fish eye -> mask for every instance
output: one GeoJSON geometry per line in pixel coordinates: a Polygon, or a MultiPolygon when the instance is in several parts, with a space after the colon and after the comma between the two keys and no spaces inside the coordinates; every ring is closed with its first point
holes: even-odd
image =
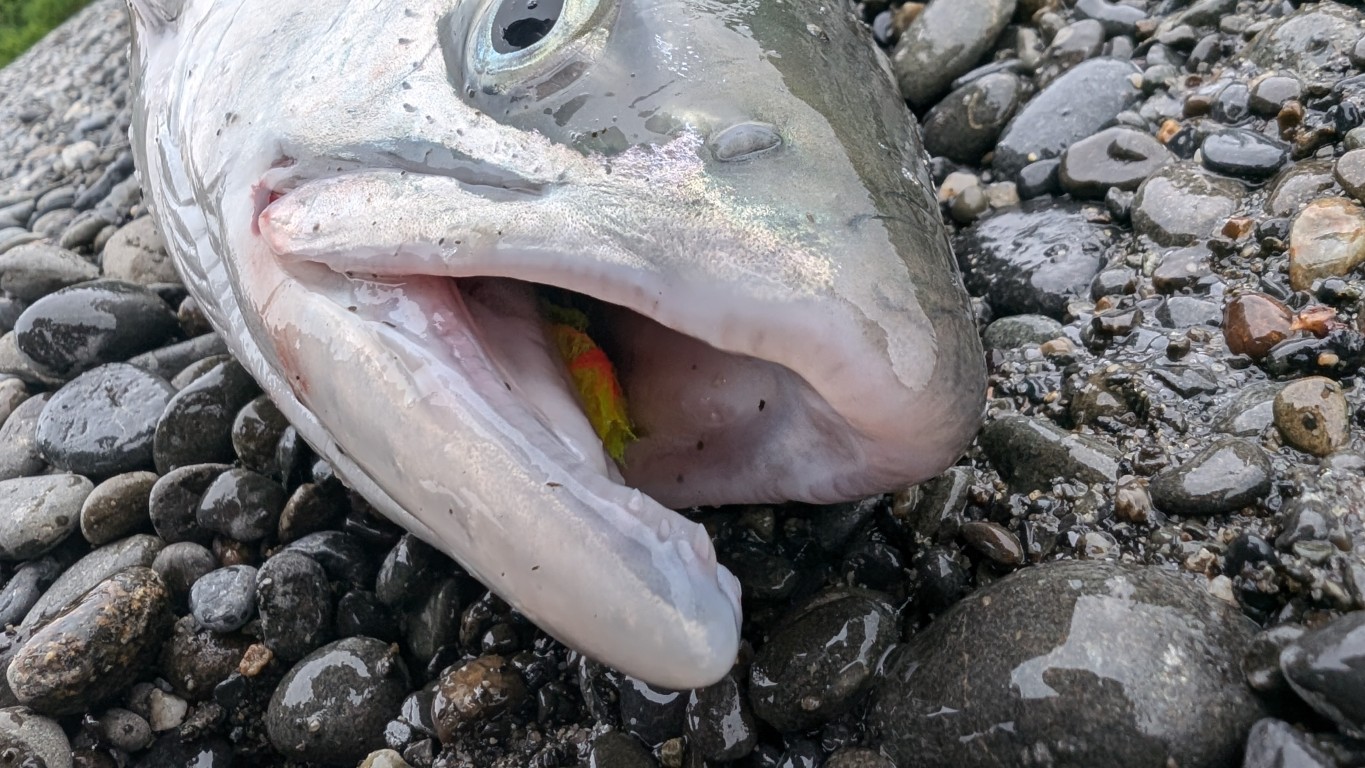
{"type": "Polygon", "coordinates": [[[465,29],[452,50],[447,50],[447,60],[464,93],[475,94],[474,99],[496,95],[517,98],[534,93],[539,98],[572,82],[603,49],[617,14],[619,0],[486,0],[480,5],[471,4],[469,15],[454,14],[447,25],[452,30],[465,29]]]}
{"type": "Polygon", "coordinates": [[[555,26],[563,8],[563,0],[503,0],[495,15],[491,31],[492,43],[495,52],[506,54],[528,48],[543,40],[555,26]]]}

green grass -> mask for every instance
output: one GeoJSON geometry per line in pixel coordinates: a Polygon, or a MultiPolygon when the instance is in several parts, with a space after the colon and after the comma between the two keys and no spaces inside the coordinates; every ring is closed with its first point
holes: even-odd
{"type": "Polygon", "coordinates": [[[49,31],[86,5],[89,0],[0,0],[0,67],[5,66],[20,55],[49,31]]]}

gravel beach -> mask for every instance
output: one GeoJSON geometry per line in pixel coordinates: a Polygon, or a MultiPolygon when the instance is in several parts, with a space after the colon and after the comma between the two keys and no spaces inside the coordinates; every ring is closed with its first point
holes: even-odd
{"type": "Polygon", "coordinates": [[[990,374],[987,423],[963,461],[930,483],[829,508],[794,504],[692,510],[743,587],[744,645],[731,675],[701,691],[661,691],[588,660],[552,640],[445,557],[375,514],[301,440],[218,339],[184,289],[149,217],[129,146],[128,25],[122,1],[97,0],[0,75],[0,768],[330,765],[394,768],[704,768],[915,768],[919,766],[1307,767],[1365,765],[1365,407],[1358,383],[1365,352],[1365,14],[1356,5],[1280,0],[958,0],[849,6],[887,56],[923,132],[942,209],[984,339],[990,374]]]}

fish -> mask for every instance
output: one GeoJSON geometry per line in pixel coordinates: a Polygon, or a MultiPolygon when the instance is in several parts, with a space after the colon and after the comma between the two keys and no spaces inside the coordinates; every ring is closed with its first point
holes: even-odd
{"type": "Polygon", "coordinates": [[[743,624],[741,585],[723,564],[705,527],[675,509],[791,501],[824,504],[863,498],[932,478],[963,456],[984,411],[985,364],[971,308],[948,242],[920,139],[885,60],[845,3],[820,0],[129,0],[134,23],[132,144],[149,204],[186,287],[230,348],[302,437],[381,513],[444,552],[546,632],[586,656],[656,686],[683,690],[712,684],[734,667],[743,624]],[[545,301],[565,302],[591,319],[591,346],[609,361],[630,430],[615,456],[604,449],[547,331],[545,301]]]}

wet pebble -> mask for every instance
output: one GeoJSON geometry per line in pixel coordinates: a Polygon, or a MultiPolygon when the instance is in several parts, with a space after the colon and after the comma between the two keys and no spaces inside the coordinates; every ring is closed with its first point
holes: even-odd
{"type": "Polygon", "coordinates": [[[1075,13],[1083,18],[1096,20],[1102,24],[1105,33],[1110,36],[1135,34],[1137,23],[1146,17],[1146,12],[1135,6],[1107,0],[1078,0],[1075,6],[1075,13]]]}
{"type": "Polygon", "coordinates": [[[971,521],[963,524],[960,529],[961,537],[967,544],[990,560],[1002,566],[1016,566],[1022,563],[1024,559],[1023,547],[1015,534],[996,523],[988,521],[971,521]]]}
{"type": "Polygon", "coordinates": [[[101,274],[96,266],[72,251],[46,242],[34,242],[17,246],[0,254],[0,289],[24,302],[32,302],[63,288],[98,278],[101,274]]]}
{"type": "Polygon", "coordinates": [[[1249,96],[1249,107],[1255,112],[1266,117],[1273,117],[1290,101],[1300,99],[1302,92],[1302,83],[1292,75],[1277,74],[1261,78],[1253,83],[1249,96]]]}
{"type": "Polygon", "coordinates": [[[1000,133],[1018,108],[1023,94],[1022,82],[1018,76],[1008,72],[997,72],[972,80],[946,96],[927,113],[922,124],[926,150],[932,154],[943,156],[960,163],[974,163],[993,148],[1000,133]]]}
{"type": "Polygon", "coordinates": [[[296,551],[284,550],[271,557],[261,566],[257,575],[256,601],[261,621],[261,638],[266,647],[286,662],[299,659],[332,637],[334,610],[331,590],[326,573],[316,561],[296,551]]]}
{"type": "Polygon", "coordinates": [[[372,751],[383,747],[383,727],[397,712],[411,685],[406,667],[391,645],[369,638],[347,638],[320,647],[295,664],[283,678],[270,699],[265,720],[271,744],[285,756],[300,761],[355,764],[372,751]]]}
{"type": "Polygon", "coordinates": [[[72,768],[73,762],[70,742],[59,723],[24,706],[0,707],[0,765],[16,768],[72,768]]]}
{"type": "Polygon", "coordinates": [[[200,502],[205,492],[219,475],[232,468],[225,464],[192,464],[163,473],[154,484],[149,497],[149,517],[156,532],[167,543],[190,541],[206,545],[212,538],[211,532],[198,526],[198,513],[200,502]]]}
{"type": "Polygon", "coordinates": [[[1226,128],[1210,135],[1203,141],[1200,150],[1205,167],[1216,172],[1253,180],[1268,178],[1276,173],[1288,159],[1289,147],[1260,133],[1240,128],[1226,128]]]}
{"type": "Polygon", "coordinates": [[[153,440],[158,420],[175,392],[168,382],[137,367],[124,363],[114,363],[95,368],[77,377],[57,391],[46,404],[38,420],[36,438],[39,452],[54,467],[94,477],[103,477],[150,468],[152,464],[153,440]]]}
{"type": "Polygon", "coordinates": [[[197,543],[185,541],[165,545],[152,562],[150,566],[162,576],[177,606],[185,605],[192,585],[202,576],[215,569],[218,565],[217,557],[206,547],[197,543]]]}
{"type": "Polygon", "coordinates": [[[756,655],[750,670],[749,695],[755,716],[784,732],[815,727],[849,711],[866,691],[881,655],[895,640],[898,634],[896,612],[883,596],[869,591],[848,588],[828,590],[814,597],[785,617],[756,655]]]}
{"type": "Polygon", "coordinates": [[[1245,440],[1231,438],[1216,441],[1185,461],[1178,462],[1155,476],[1150,485],[1151,498],[1159,509],[1172,514],[1204,516],[1234,512],[1254,503],[1269,494],[1273,470],[1263,450],[1255,444],[1245,440]]]}
{"type": "Polygon", "coordinates": [[[231,430],[238,411],[260,394],[258,387],[237,361],[227,361],[219,364],[181,390],[168,404],[157,426],[154,444],[154,459],[158,471],[164,473],[187,465],[231,461],[235,458],[231,430]]]}
{"type": "Polygon", "coordinates": [[[1333,170],[1334,178],[1347,193],[1358,201],[1365,199],[1365,149],[1354,149],[1344,154],[1336,160],[1333,170]]]}
{"type": "Polygon", "coordinates": [[[1161,765],[1176,759],[1190,765],[1233,765],[1248,729],[1261,715],[1261,705],[1242,681],[1238,664],[1255,628],[1236,608],[1159,569],[1083,560],[1029,567],[975,592],[891,654],[874,695],[870,723],[884,750],[898,765],[1030,764],[1027,755],[1064,753],[1079,764],[1121,767],[1161,765]]]}
{"type": "Polygon", "coordinates": [[[1112,447],[1091,437],[1067,431],[1046,420],[1018,415],[1004,415],[988,423],[979,436],[981,447],[996,468],[1012,487],[1023,492],[1049,488],[1054,477],[1090,483],[1113,482],[1117,480],[1119,457],[1112,447]]]}
{"type": "Polygon", "coordinates": [[[18,404],[0,428],[0,479],[9,479],[40,474],[46,466],[37,446],[37,433],[38,423],[50,395],[42,392],[18,404]]]}
{"type": "Polygon", "coordinates": [[[969,70],[991,46],[1014,12],[1015,0],[959,0],[951,5],[930,3],[915,19],[900,37],[893,56],[893,67],[904,98],[916,107],[927,107],[946,91],[954,79],[969,70]]]}
{"type": "Polygon", "coordinates": [[[1313,281],[1325,277],[1345,275],[1365,260],[1365,209],[1354,202],[1343,198],[1328,197],[1317,199],[1308,204],[1295,219],[1290,233],[1289,274],[1292,287],[1297,290],[1305,290],[1311,287],[1313,281]]]}
{"type": "Polygon", "coordinates": [[[233,632],[247,623],[255,612],[255,598],[257,569],[248,565],[234,565],[212,571],[202,576],[194,582],[189,594],[189,609],[200,626],[219,633],[233,632]]]}
{"type": "Polygon", "coordinates": [[[1138,189],[1133,206],[1132,217],[1134,230],[1161,245],[1170,246],[1189,245],[1214,233],[1240,205],[1244,194],[1244,188],[1236,181],[1212,175],[1192,163],[1176,163],[1162,168],[1146,179],[1138,189]]]}
{"type": "Polygon", "coordinates": [[[187,700],[194,702],[208,700],[216,686],[238,671],[251,639],[241,634],[225,635],[199,628],[193,616],[185,616],[178,620],[163,648],[157,672],[171,685],[175,693],[187,700]]]}
{"type": "Polygon", "coordinates": [[[1223,331],[1229,350],[1235,354],[1244,354],[1255,360],[1261,359],[1277,344],[1289,337],[1293,329],[1293,312],[1281,302],[1265,294],[1253,292],[1236,296],[1228,300],[1224,308],[1223,331]]]}
{"type": "Polygon", "coordinates": [[[150,565],[164,544],[158,537],[138,534],[94,550],[65,570],[25,616],[20,628],[32,629],[42,624],[103,581],[126,569],[150,565]]]}
{"type": "Polygon", "coordinates": [[[0,556],[0,561],[25,560],[39,556],[51,550],[67,538],[78,526],[81,505],[94,487],[86,477],[70,474],[35,476],[0,481],[0,556]]]}
{"type": "Polygon", "coordinates": [[[1345,734],[1354,738],[1365,738],[1365,612],[1353,612],[1345,615],[1316,630],[1310,631],[1288,645],[1280,654],[1281,670],[1294,691],[1317,712],[1332,721],[1345,734]]]}
{"type": "Polygon", "coordinates": [[[20,350],[34,361],[62,375],[75,375],[104,363],[117,362],[160,346],[179,335],[179,326],[174,314],[160,297],[143,287],[112,280],[99,280],[69,287],[47,295],[31,304],[20,316],[15,328],[16,339],[20,350]]]}
{"type": "Polygon", "coordinates": [[[648,746],[658,747],[668,740],[681,736],[684,730],[684,712],[688,702],[688,693],[659,688],[627,676],[619,687],[619,705],[622,728],[648,746]]]}
{"type": "Polygon", "coordinates": [[[606,731],[595,738],[592,743],[588,764],[594,768],[657,768],[658,764],[654,761],[649,752],[636,740],[618,731],[606,731]]]}
{"type": "Polygon", "coordinates": [[[1022,314],[998,319],[992,322],[983,332],[983,344],[988,349],[1015,349],[1031,344],[1038,345],[1057,338],[1063,335],[1063,325],[1049,316],[1030,314],[1022,314]]]}
{"type": "Polygon", "coordinates": [[[1076,197],[1091,198],[1103,198],[1109,189],[1136,190],[1145,179],[1162,166],[1174,161],[1175,157],[1158,141],[1149,134],[1127,127],[1110,128],[1071,144],[1062,154],[1059,175],[1062,188],[1076,197]]]}
{"type": "Polygon", "coordinates": [[[756,724],[747,699],[742,693],[733,672],[712,685],[689,692],[685,714],[686,733],[689,745],[705,759],[714,762],[727,762],[741,759],[752,752],[758,740],[756,724]]]}
{"type": "Polygon", "coordinates": [[[19,624],[27,613],[62,572],[63,564],[51,556],[27,561],[19,566],[0,589],[0,627],[19,624]]]}
{"type": "Polygon", "coordinates": [[[235,453],[246,467],[266,475],[276,471],[276,456],[279,443],[288,424],[284,417],[266,395],[261,395],[245,405],[235,415],[231,430],[231,440],[235,453]]]}
{"type": "Polygon", "coordinates": [[[196,519],[200,528],[220,534],[237,541],[248,542],[258,541],[275,533],[282,508],[286,500],[284,488],[274,481],[250,470],[233,468],[219,474],[205,490],[200,500],[196,515],[196,519]]]}
{"type": "Polygon", "coordinates": [[[146,673],[170,627],[169,594],[157,574],[147,567],[134,567],[119,572],[99,584],[30,637],[16,652],[5,674],[13,692],[20,702],[48,715],[75,714],[112,696],[146,673]]]}
{"type": "Polygon", "coordinates": [[[1000,316],[1020,314],[1040,314],[1062,317],[1069,299],[1086,294],[1092,280],[1104,263],[1104,256],[1117,234],[1113,228],[1095,222],[1082,205],[1039,200],[1026,202],[1018,208],[999,211],[984,217],[958,234],[952,241],[970,291],[986,297],[1000,316]]]}
{"type": "Polygon", "coordinates": [[[1242,768],[1332,768],[1338,764],[1334,759],[1315,744],[1303,733],[1285,721],[1272,718],[1266,718],[1257,722],[1252,728],[1247,740],[1242,768]]]}
{"type": "Polygon", "coordinates": [[[157,479],[155,473],[143,471],[117,475],[97,484],[83,503],[80,512],[80,529],[83,537],[93,546],[100,546],[122,538],[151,525],[148,512],[150,492],[157,479]]]}
{"type": "Polygon", "coordinates": [[[1289,382],[1281,389],[1274,400],[1274,422],[1287,443],[1303,451],[1319,456],[1325,456],[1345,444],[1349,437],[1350,423],[1349,406],[1339,383],[1324,377],[1312,376],[1289,382]]]}
{"type": "Polygon", "coordinates": [[[1256,37],[1243,55],[1264,70],[1285,69],[1294,71],[1309,81],[1322,80],[1338,76],[1349,68],[1349,55],[1359,38],[1361,11],[1335,2],[1325,2],[1306,6],[1272,23],[1256,37]]]}
{"type": "Polygon", "coordinates": [[[152,217],[141,217],[119,228],[104,246],[102,264],[106,277],[141,285],[151,285],[165,283],[179,283],[180,279],[170,258],[165,251],[164,244],[152,217]]]}
{"type": "Polygon", "coordinates": [[[996,147],[993,168],[1002,178],[1011,179],[1027,164],[1044,159],[1057,157],[1072,143],[1096,133],[1136,101],[1140,92],[1132,80],[1139,71],[1132,63],[1115,59],[1095,58],[1081,63],[1054,81],[1021,108],[1009,124],[996,147]]]}
{"type": "Polygon", "coordinates": [[[147,721],[132,711],[120,708],[110,708],[100,715],[95,724],[95,731],[103,742],[124,752],[131,753],[139,752],[150,746],[154,740],[151,727],[147,721]]]}
{"type": "Polygon", "coordinates": [[[1273,216],[1284,217],[1296,214],[1307,204],[1331,192],[1335,187],[1332,162],[1307,160],[1288,166],[1272,179],[1265,203],[1265,210],[1273,216]]]}
{"type": "Polygon", "coordinates": [[[448,745],[456,743],[462,733],[481,721],[495,719],[519,707],[527,698],[525,683],[520,674],[502,656],[490,655],[477,658],[459,666],[449,668],[441,673],[437,680],[436,692],[432,705],[432,715],[438,736],[442,743],[448,745]]]}

